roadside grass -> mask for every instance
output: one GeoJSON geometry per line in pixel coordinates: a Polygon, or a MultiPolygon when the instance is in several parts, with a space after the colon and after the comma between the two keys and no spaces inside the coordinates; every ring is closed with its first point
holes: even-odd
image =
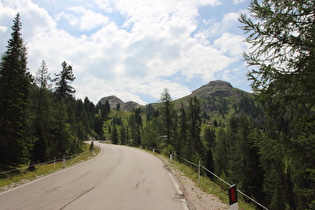
{"type": "MultiPolygon", "coordinates": [[[[191,179],[196,185],[198,187],[204,192],[209,194],[213,194],[219,198],[223,203],[229,204],[228,189],[229,188],[225,185],[221,185],[211,180],[209,177],[201,175],[199,179],[198,178],[198,172],[196,172],[197,168],[195,169],[186,165],[173,160],[172,164],[169,165],[179,171],[180,171],[185,174],[185,176],[191,179]]],[[[238,193],[238,203],[239,209],[249,210],[256,209],[255,205],[251,203],[245,202],[240,193],[238,193]]]]}
{"type": "MultiPolygon", "coordinates": [[[[155,153],[151,151],[145,150],[146,151],[156,156],[157,156],[165,162],[166,161],[169,167],[181,172],[187,177],[193,181],[196,185],[198,187],[203,191],[206,193],[215,195],[216,196],[225,204],[229,204],[228,187],[226,184],[221,184],[213,181],[208,177],[201,174],[198,180],[198,175],[197,168],[194,168],[178,162],[174,160],[173,160],[171,164],[169,161],[169,157],[167,157],[161,154],[155,153]]],[[[248,210],[257,209],[257,207],[252,203],[246,202],[243,198],[243,197],[239,192],[238,195],[238,203],[239,209],[248,210]]]]}
{"type": "Polygon", "coordinates": [[[57,162],[53,163],[38,165],[35,166],[35,170],[33,171],[28,170],[28,165],[24,165],[19,168],[21,169],[10,173],[2,174],[0,174],[0,192],[22,184],[30,181],[42,176],[47,175],[72,166],[74,165],[90,159],[99,154],[101,150],[98,147],[94,146],[94,156],[92,151],[89,151],[90,144],[85,143],[85,146],[83,146],[83,152],[76,155],[71,158],[66,160],[65,163],[62,161],[57,162]]]}

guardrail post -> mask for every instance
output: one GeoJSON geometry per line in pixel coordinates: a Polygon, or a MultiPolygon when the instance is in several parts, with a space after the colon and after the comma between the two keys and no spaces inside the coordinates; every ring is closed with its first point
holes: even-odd
{"type": "Polygon", "coordinates": [[[66,154],[63,154],[63,166],[64,168],[66,164],[65,155],[66,154]]]}
{"type": "Polygon", "coordinates": [[[153,148],[153,153],[155,153],[155,148],[153,148]]]}
{"type": "Polygon", "coordinates": [[[173,157],[172,150],[170,153],[170,163],[172,163],[173,157]]]}
{"type": "Polygon", "coordinates": [[[200,178],[200,164],[201,166],[200,161],[199,159],[198,168],[198,182],[200,178]]]}
{"type": "Polygon", "coordinates": [[[230,206],[230,210],[238,210],[238,203],[237,192],[236,185],[232,185],[228,190],[229,194],[229,200],[230,206]]]}

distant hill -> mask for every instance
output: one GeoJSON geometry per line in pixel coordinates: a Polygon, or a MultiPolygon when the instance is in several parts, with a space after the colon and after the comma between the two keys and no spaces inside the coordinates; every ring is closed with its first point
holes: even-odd
{"type": "MultiPolygon", "coordinates": [[[[252,94],[233,87],[230,83],[223,81],[219,80],[215,80],[208,83],[193,91],[190,95],[174,100],[175,108],[179,108],[182,102],[186,106],[188,106],[190,98],[196,96],[201,102],[201,108],[203,112],[216,112],[221,115],[230,112],[233,107],[238,107],[240,103],[245,100],[250,100],[254,98],[252,94]]],[[[103,97],[98,103],[104,104],[108,100],[111,108],[116,109],[118,102],[120,105],[120,109],[126,111],[130,111],[136,108],[145,107],[133,101],[125,102],[117,97],[112,95],[112,96],[103,97]]],[[[155,107],[159,106],[159,103],[151,103],[155,107]]]]}
{"type": "Polygon", "coordinates": [[[234,87],[229,83],[224,81],[216,80],[208,83],[193,91],[190,95],[174,100],[175,109],[179,109],[182,102],[185,107],[189,107],[189,99],[195,96],[199,99],[201,106],[201,110],[203,114],[203,118],[209,122],[207,123],[213,123],[215,119],[217,122],[226,123],[226,120],[235,113],[241,113],[259,118],[263,117],[261,110],[257,108],[254,98],[253,94],[243,91],[234,87]]]}
{"type": "Polygon", "coordinates": [[[134,109],[135,108],[139,108],[143,106],[133,101],[125,102],[118,98],[118,97],[111,95],[113,96],[109,96],[101,98],[98,103],[103,104],[105,104],[107,100],[108,101],[110,106],[112,109],[116,109],[118,102],[120,105],[120,109],[124,111],[130,111],[134,109]]]}
{"type": "Polygon", "coordinates": [[[224,81],[218,80],[214,80],[216,81],[211,81],[207,84],[202,86],[191,93],[191,94],[181,98],[174,100],[175,106],[176,108],[180,107],[181,102],[182,103],[187,106],[190,98],[196,96],[201,102],[201,109],[206,112],[221,111],[222,113],[222,108],[226,110],[234,106],[239,103],[245,98],[252,98],[253,96],[252,94],[233,87],[230,83],[224,81]]]}

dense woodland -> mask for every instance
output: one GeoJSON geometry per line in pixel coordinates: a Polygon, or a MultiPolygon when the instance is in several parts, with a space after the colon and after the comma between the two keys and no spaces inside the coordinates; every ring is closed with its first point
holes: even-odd
{"type": "Polygon", "coordinates": [[[171,151],[193,162],[201,161],[203,165],[231,183],[235,183],[244,192],[271,209],[315,209],[315,85],[315,73],[314,68],[315,60],[314,19],[315,7],[312,1],[260,1],[252,0],[249,9],[252,16],[241,15],[242,28],[248,35],[246,41],[252,45],[252,49],[244,55],[251,69],[247,74],[252,83],[254,94],[240,93],[235,101],[227,97],[191,97],[187,101],[173,100],[167,88],[161,95],[160,103],[147,105],[129,112],[121,110],[119,102],[114,108],[107,103],[94,105],[87,97],[83,101],[74,97],[75,90],[70,84],[75,78],[72,67],[65,62],[61,63],[61,71],[51,80],[47,65],[43,60],[36,75],[30,75],[27,69],[26,49],[20,32],[21,24],[19,14],[14,20],[12,36],[7,45],[7,50],[2,56],[0,66],[0,167],[2,171],[31,161],[40,162],[65,154],[69,155],[79,152],[83,141],[89,138],[110,140],[114,144],[146,147],[167,154],[171,151]]]}
{"type": "Polygon", "coordinates": [[[45,60],[40,65],[36,75],[31,75],[28,70],[27,65],[27,54],[25,45],[22,38],[20,17],[18,13],[13,22],[11,38],[8,42],[7,50],[2,56],[0,66],[0,151],[0,168],[3,170],[18,166],[27,163],[28,161],[41,162],[49,160],[67,155],[68,156],[80,152],[83,141],[90,137],[97,137],[101,135],[101,119],[97,112],[95,105],[86,98],[83,100],[74,98],[75,89],[70,85],[75,79],[72,67],[65,62],[61,62],[60,73],[56,74],[51,78],[45,60]]]}

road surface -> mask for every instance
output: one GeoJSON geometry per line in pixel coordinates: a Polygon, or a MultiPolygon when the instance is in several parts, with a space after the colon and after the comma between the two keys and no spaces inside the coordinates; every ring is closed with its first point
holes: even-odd
{"type": "Polygon", "coordinates": [[[68,168],[47,176],[33,181],[16,188],[0,193],[0,209],[80,209],[112,209],[116,210],[123,209],[135,209],[139,210],[144,209],[152,209],[163,210],[170,209],[174,210],[179,209],[187,209],[186,203],[171,175],[164,167],[164,163],[154,156],[138,149],[123,146],[100,144],[102,148],[102,153],[91,160],[76,166],[68,168]]]}

